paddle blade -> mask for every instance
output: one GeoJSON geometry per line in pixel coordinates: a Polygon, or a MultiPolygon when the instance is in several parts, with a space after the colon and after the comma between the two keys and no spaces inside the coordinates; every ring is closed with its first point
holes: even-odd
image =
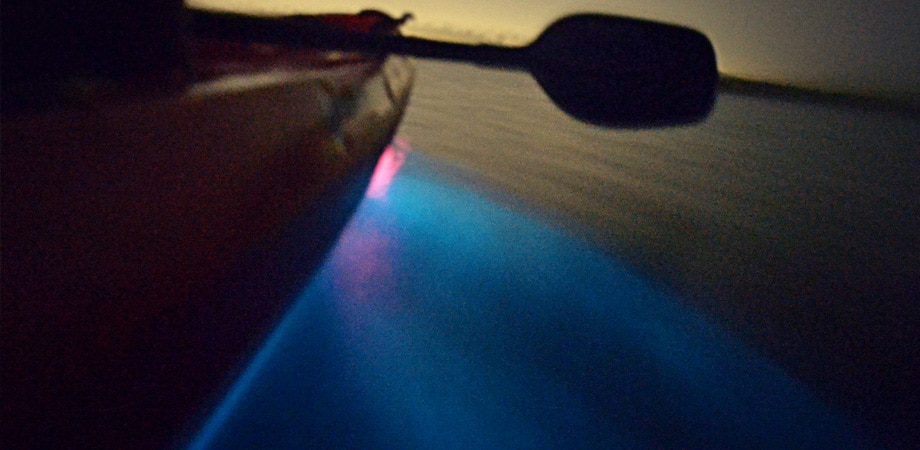
{"type": "Polygon", "coordinates": [[[585,14],[566,17],[552,24],[527,50],[528,68],[549,96],[561,109],[578,119],[598,125],[622,127],[651,127],[692,123],[705,118],[712,109],[718,75],[714,51],[710,42],[702,33],[683,27],[613,16],[585,14]]]}

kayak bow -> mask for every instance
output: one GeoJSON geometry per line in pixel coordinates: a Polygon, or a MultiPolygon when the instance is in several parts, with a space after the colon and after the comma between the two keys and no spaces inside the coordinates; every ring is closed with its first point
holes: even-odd
{"type": "Polygon", "coordinates": [[[4,115],[2,126],[2,248],[3,442],[11,448],[159,448],[180,443],[196,427],[323,258],[361,198],[377,158],[390,141],[407,104],[414,71],[405,59],[199,40],[193,43],[191,64],[197,80],[181,89],[139,95],[125,83],[72,82],[66,98],[4,115]]]}

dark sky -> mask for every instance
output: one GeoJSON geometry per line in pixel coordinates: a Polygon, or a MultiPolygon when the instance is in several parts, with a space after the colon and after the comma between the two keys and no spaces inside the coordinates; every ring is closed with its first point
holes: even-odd
{"type": "Polygon", "coordinates": [[[493,0],[470,0],[463,2],[447,0],[325,0],[310,2],[299,0],[191,0],[192,5],[205,5],[228,9],[268,12],[353,12],[369,7],[395,14],[413,12],[417,20],[406,30],[410,32],[434,28],[451,28],[489,36],[513,34],[524,38],[536,36],[549,22],[567,13],[591,11],[626,15],[687,25],[704,32],[714,42],[721,71],[734,75],[832,90],[880,94],[899,97],[920,97],[920,2],[897,0],[775,0],[767,2],[756,0],[528,0],[497,2],[493,0]]]}

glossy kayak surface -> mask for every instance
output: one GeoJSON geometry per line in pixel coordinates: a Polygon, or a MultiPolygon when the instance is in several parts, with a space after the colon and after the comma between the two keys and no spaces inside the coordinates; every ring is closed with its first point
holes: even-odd
{"type": "Polygon", "coordinates": [[[56,109],[4,119],[2,126],[2,329],[4,445],[46,448],[160,448],[181,442],[213,404],[289,303],[291,293],[309,277],[358,203],[376,160],[392,136],[406,105],[413,74],[408,61],[329,54],[309,56],[314,66],[304,67],[305,58],[288,59],[289,64],[234,66],[189,87],[183,94],[118,102],[98,101],[95,106],[56,109]]]}

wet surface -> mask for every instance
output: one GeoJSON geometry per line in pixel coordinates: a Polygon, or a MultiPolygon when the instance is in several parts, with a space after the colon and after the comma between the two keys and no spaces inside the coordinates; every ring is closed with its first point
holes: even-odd
{"type": "Polygon", "coordinates": [[[803,385],[774,364],[750,350],[712,321],[684,306],[662,286],[567,233],[459,186],[430,178],[445,169],[427,156],[411,152],[390,184],[363,203],[327,261],[197,439],[193,448],[309,448],[323,446],[374,448],[555,448],[744,447],[851,448],[866,445],[844,415],[821,402],[803,385]]]}
{"type": "MultiPolygon", "coordinates": [[[[375,446],[463,445],[662,446],[869,446],[860,433],[894,447],[911,446],[916,421],[920,361],[920,209],[920,121],[913,115],[731,95],[720,96],[710,120],[695,126],[656,130],[607,130],[578,123],[556,110],[527,75],[435,63],[419,63],[417,87],[400,133],[415,148],[386,198],[366,202],[330,263],[310,289],[309,332],[288,350],[303,369],[299,398],[281,388],[260,403],[282,432],[258,436],[300,436],[307,441],[375,446]],[[292,414],[289,423],[269,399],[297,397],[312,413],[292,414]]],[[[223,429],[253,430],[239,416],[223,429]]],[[[247,440],[243,431],[219,439],[247,440]]]]}
{"type": "Polygon", "coordinates": [[[400,132],[422,152],[449,162],[467,187],[506,194],[490,198],[535,212],[673,290],[683,304],[712,318],[759,353],[776,362],[821,397],[860,418],[894,447],[915,447],[920,413],[915,400],[920,394],[920,281],[920,119],[916,114],[739,95],[720,95],[710,119],[694,126],[647,130],[617,130],[585,126],[556,111],[528,75],[422,62],[412,104],[400,132]]]}

